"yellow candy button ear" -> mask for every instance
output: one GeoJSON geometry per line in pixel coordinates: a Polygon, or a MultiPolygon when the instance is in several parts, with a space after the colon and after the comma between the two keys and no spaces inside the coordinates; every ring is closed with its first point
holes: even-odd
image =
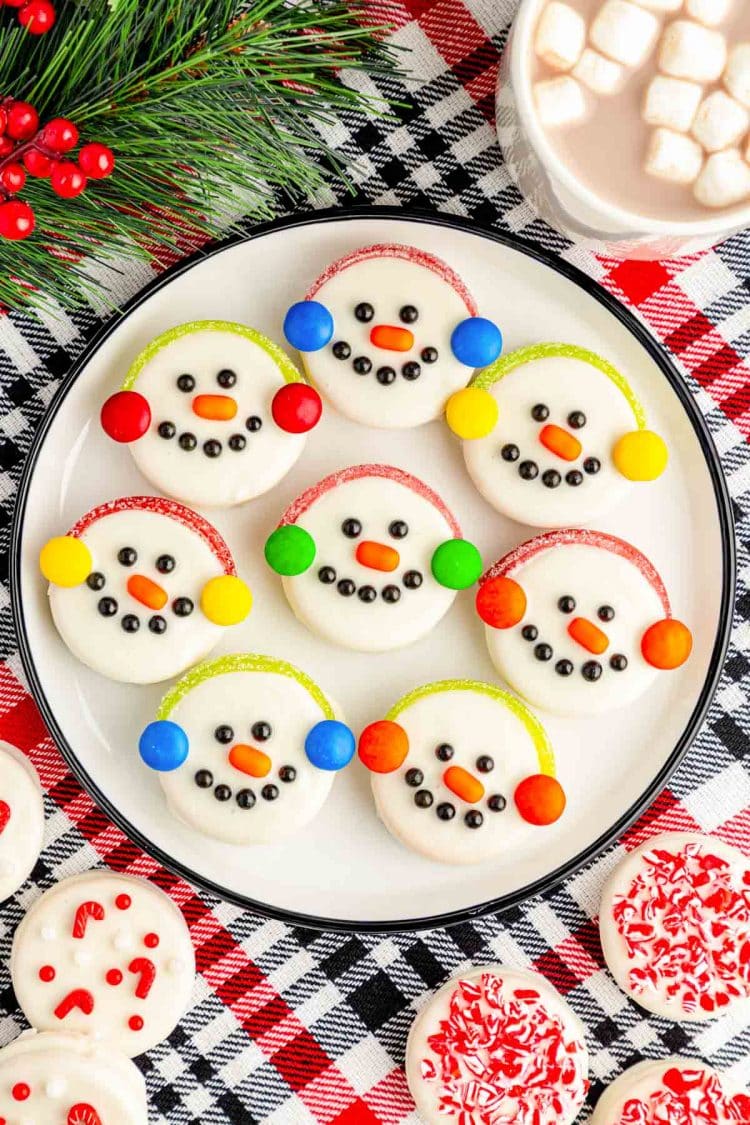
{"type": "Polygon", "coordinates": [[[40,552],[39,563],[42,574],[52,584],[62,587],[74,587],[83,583],[92,571],[92,558],[89,549],[82,540],[73,536],[60,536],[49,540],[40,552]]]}
{"type": "Polygon", "coordinates": [[[492,432],[498,421],[498,406],[494,397],[486,390],[476,387],[467,387],[451,395],[446,407],[446,420],[450,429],[459,437],[465,440],[474,440],[485,437],[492,432]]]}
{"type": "Polygon", "coordinates": [[[203,588],[200,604],[204,615],[212,622],[218,625],[225,626],[237,624],[246,618],[250,612],[252,604],[252,593],[243,580],[235,576],[223,575],[209,580],[203,588]]]}
{"type": "Polygon", "coordinates": [[[632,481],[651,481],[656,479],[663,473],[668,461],[668,451],[665,443],[659,435],[649,430],[640,430],[624,434],[616,443],[613,452],[613,459],[617,468],[623,476],[632,481]]]}

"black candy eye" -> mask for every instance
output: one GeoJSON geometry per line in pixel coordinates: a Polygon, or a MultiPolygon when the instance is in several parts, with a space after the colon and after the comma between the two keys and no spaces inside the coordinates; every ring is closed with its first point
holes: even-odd
{"type": "Polygon", "coordinates": [[[177,386],[180,391],[187,393],[192,392],[195,388],[195,378],[191,375],[186,373],[180,375],[177,380],[177,386]]]}
{"type": "Polygon", "coordinates": [[[613,607],[605,604],[599,607],[597,611],[597,614],[600,620],[604,622],[609,622],[615,618],[615,611],[613,607]]]}
{"type": "Polygon", "coordinates": [[[344,535],[349,538],[356,538],[362,533],[362,525],[360,521],[355,518],[347,518],[342,522],[341,529],[344,535]]]}
{"type": "Polygon", "coordinates": [[[481,773],[490,773],[494,768],[494,759],[488,755],[481,755],[476,762],[476,768],[481,773]]]}
{"type": "Polygon", "coordinates": [[[222,744],[228,744],[234,740],[234,732],[232,727],[227,724],[221,724],[214,730],[214,736],[217,741],[222,744]]]}
{"type": "Polygon", "coordinates": [[[455,753],[454,749],[450,744],[442,743],[436,748],[435,753],[438,760],[445,762],[451,760],[455,753]]]}
{"type": "Polygon", "coordinates": [[[408,535],[409,528],[406,522],[402,520],[393,520],[389,526],[389,533],[393,538],[402,539],[408,535]]]}
{"type": "Polygon", "coordinates": [[[586,415],[581,411],[573,411],[568,416],[567,420],[570,427],[575,429],[579,429],[585,426],[586,422],[586,415]]]}
{"type": "Polygon", "coordinates": [[[271,738],[272,732],[272,727],[267,721],[256,721],[251,728],[251,733],[254,739],[261,742],[266,741],[271,738]]]}
{"type": "Polygon", "coordinates": [[[156,561],[156,569],[163,574],[171,573],[175,567],[175,560],[173,556],[167,554],[163,554],[158,557],[156,561]]]}
{"type": "Polygon", "coordinates": [[[419,314],[417,309],[415,306],[406,304],[400,309],[399,316],[402,322],[410,324],[417,321],[419,314]]]}
{"type": "Polygon", "coordinates": [[[372,305],[367,302],[361,302],[356,305],[354,312],[355,318],[359,321],[365,323],[371,321],[374,316],[374,309],[372,305]]]}
{"type": "Polygon", "coordinates": [[[235,372],[229,369],[222,369],[217,375],[217,383],[224,389],[228,389],[234,387],[237,381],[237,376],[235,372]]]}
{"type": "Polygon", "coordinates": [[[558,603],[558,607],[561,612],[568,614],[574,611],[576,607],[576,600],[571,596],[567,595],[559,598],[558,603]]]}
{"type": "Polygon", "coordinates": [[[257,416],[253,415],[248,417],[246,421],[246,427],[249,432],[258,432],[262,426],[262,420],[257,416]]]}
{"type": "Polygon", "coordinates": [[[534,405],[531,411],[531,415],[534,420],[538,422],[542,422],[547,420],[550,412],[548,406],[539,402],[538,404],[534,405]]]}
{"type": "Polygon", "coordinates": [[[137,552],[132,547],[124,547],[118,551],[117,558],[121,565],[130,567],[134,565],[137,560],[137,552]]]}

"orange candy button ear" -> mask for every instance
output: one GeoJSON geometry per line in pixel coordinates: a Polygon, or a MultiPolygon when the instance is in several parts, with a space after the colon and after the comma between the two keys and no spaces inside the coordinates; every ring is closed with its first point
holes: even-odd
{"type": "Polygon", "coordinates": [[[520,816],[529,823],[538,826],[545,826],[556,822],[562,815],[566,806],[566,798],[563,788],[555,778],[545,774],[527,776],[516,788],[514,798],[520,816]]]}
{"type": "Polygon", "coordinates": [[[462,800],[468,803],[475,803],[483,798],[485,790],[483,784],[463,767],[457,766],[451,766],[443,773],[443,781],[447,788],[462,800]]]}
{"type": "Polygon", "coordinates": [[[497,629],[507,629],[519,623],[523,618],[526,610],[527,600],[523,589],[515,580],[502,576],[487,579],[481,584],[476,596],[476,607],[478,615],[485,624],[497,629]]]}
{"type": "Polygon", "coordinates": [[[390,773],[399,768],[407,757],[409,746],[408,737],[405,730],[395,722],[383,720],[371,724],[364,729],[359,739],[358,752],[359,758],[368,769],[377,773],[390,773]]]}
{"type": "Polygon", "coordinates": [[[692,636],[690,630],[678,620],[668,618],[657,622],[648,628],[644,634],[641,643],[642,654],[647,663],[660,670],[671,670],[679,667],[687,661],[692,649],[692,636]]]}

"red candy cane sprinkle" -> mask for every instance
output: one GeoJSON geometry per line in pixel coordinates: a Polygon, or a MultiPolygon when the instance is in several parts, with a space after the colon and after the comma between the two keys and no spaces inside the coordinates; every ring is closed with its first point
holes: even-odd
{"type": "Polygon", "coordinates": [[[732,1096],[725,1094],[719,1076],[711,1071],[672,1067],[663,1074],[660,1084],[646,1097],[629,1099],[622,1108],[616,1125],[715,1125],[719,1122],[747,1122],[750,1109],[750,1097],[743,1094],[732,1096]]]}
{"type": "Polygon", "coordinates": [[[103,907],[100,903],[93,901],[85,901],[77,909],[74,918],[72,930],[72,936],[77,939],[83,939],[85,935],[89,920],[102,921],[106,915],[103,907]]]}
{"type": "Polygon", "coordinates": [[[439,1031],[427,1039],[434,1057],[421,1059],[421,1077],[427,1082],[440,1082],[438,1113],[457,1119],[460,1125],[559,1125],[560,1119],[574,1116],[583,1104],[589,1085],[583,1074],[586,1046],[567,1031],[561,1018],[549,1012],[539,992],[532,988],[510,989],[499,976],[487,973],[475,980],[459,981],[450,999],[448,1018],[440,1021],[439,1031]]]}
{"type": "Polygon", "coordinates": [[[677,852],[656,848],[641,855],[642,869],[625,892],[614,897],[612,913],[618,932],[624,940],[631,963],[628,980],[635,996],[649,992],[663,994],[689,1015],[700,1009],[709,1013],[727,1006],[732,1000],[750,996],[750,868],[737,876],[727,860],[705,851],[701,843],[690,842],[677,852]]]}

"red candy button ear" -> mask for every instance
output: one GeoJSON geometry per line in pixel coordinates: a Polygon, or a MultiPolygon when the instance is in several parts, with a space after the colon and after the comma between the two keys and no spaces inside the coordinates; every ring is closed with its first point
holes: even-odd
{"type": "Polygon", "coordinates": [[[305,433],[311,430],[319,421],[322,411],[322,404],[320,396],[314,388],[305,383],[298,382],[286,384],[275,393],[272,403],[272,415],[279,428],[290,433],[305,433]]]}
{"type": "Polygon", "coordinates": [[[498,629],[507,629],[519,623],[524,617],[527,601],[523,588],[515,580],[502,576],[491,578],[481,584],[476,596],[476,607],[479,617],[490,627],[498,629]]]}
{"type": "Polygon", "coordinates": [[[403,728],[395,722],[384,720],[370,724],[361,734],[358,747],[359,758],[368,769],[377,773],[390,773],[399,768],[407,756],[409,748],[408,736],[403,728]]]}
{"type": "Polygon", "coordinates": [[[642,654],[647,663],[660,670],[673,670],[686,662],[692,650],[692,636],[690,631],[682,622],[669,618],[657,622],[648,628],[644,634],[641,643],[642,654]]]}
{"type": "Polygon", "coordinates": [[[101,425],[109,437],[120,443],[129,443],[137,440],[143,436],[150,426],[151,414],[149,404],[145,397],[135,391],[122,391],[114,394],[103,404],[100,415],[101,425]]]}
{"type": "Polygon", "coordinates": [[[514,798],[520,816],[529,823],[538,826],[550,825],[561,817],[566,805],[566,798],[563,788],[555,778],[545,774],[527,776],[516,788],[514,798]]]}

